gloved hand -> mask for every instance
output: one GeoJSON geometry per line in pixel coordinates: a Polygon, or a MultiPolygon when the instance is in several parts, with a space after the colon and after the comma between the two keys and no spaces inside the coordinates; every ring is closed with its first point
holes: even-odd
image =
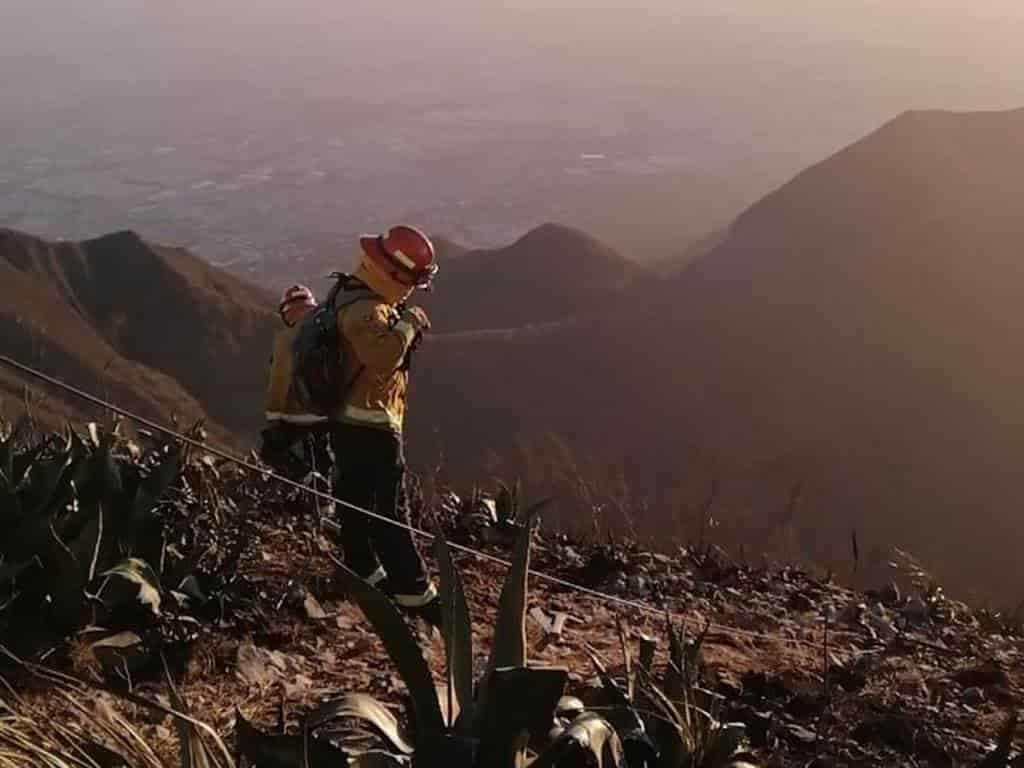
{"type": "Polygon", "coordinates": [[[431,325],[429,318],[424,310],[420,307],[414,307],[405,308],[401,315],[401,320],[409,324],[420,334],[430,331],[431,325]]]}

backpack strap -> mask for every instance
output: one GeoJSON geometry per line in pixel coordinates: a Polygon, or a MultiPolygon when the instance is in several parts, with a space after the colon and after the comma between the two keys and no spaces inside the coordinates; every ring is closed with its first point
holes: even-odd
{"type": "Polygon", "coordinates": [[[350,304],[365,298],[372,298],[377,295],[360,280],[352,275],[338,272],[330,273],[329,277],[337,279],[327,296],[324,303],[332,308],[336,313],[350,304]],[[338,301],[338,296],[343,293],[348,294],[340,304],[338,301]]]}
{"type": "Polygon", "coordinates": [[[338,272],[334,272],[327,276],[335,279],[335,283],[328,293],[324,301],[325,305],[330,306],[334,311],[336,308],[336,303],[338,295],[341,291],[346,290],[352,285],[355,279],[352,275],[338,272]]]}
{"type": "MultiPolygon", "coordinates": [[[[338,278],[326,300],[331,309],[337,325],[337,315],[344,309],[362,300],[373,298],[377,295],[363,283],[352,275],[335,273],[330,276],[338,278]],[[339,302],[339,294],[344,294],[339,302]]],[[[345,384],[346,391],[351,389],[364,371],[366,365],[360,365],[353,375],[350,381],[345,384]]],[[[340,334],[340,327],[337,332],[340,334]]]]}

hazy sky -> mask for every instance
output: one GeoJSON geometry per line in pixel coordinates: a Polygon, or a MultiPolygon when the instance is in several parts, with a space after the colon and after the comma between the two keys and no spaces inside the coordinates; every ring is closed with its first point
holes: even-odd
{"type": "Polygon", "coordinates": [[[300,123],[326,111],[338,119],[358,114],[366,101],[386,106],[396,122],[408,103],[432,100],[454,113],[505,109],[508,136],[514,140],[519,125],[550,122],[553,130],[573,130],[572,120],[599,126],[614,114],[615,130],[676,129],[676,135],[650,151],[674,153],[692,137],[700,155],[710,141],[726,148],[715,162],[772,176],[792,172],[908,108],[1005,108],[1024,105],[1024,3],[1008,0],[969,3],[958,0],[718,0],[696,3],[673,0],[522,0],[502,4],[457,0],[184,0],[169,3],[129,0],[3,0],[0,7],[0,126],[8,135],[36,137],[41,122],[63,119],[103,125],[165,119],[162,109],[179,120],[192,119],[197,132],[227,114],[243,124],[288,114],[300,123]],[[553,103],[560,117],[546,117],[553,103]]]}
{"type": "MultiPolygon", "coordinates": [[[[323,72],[354,65],[400,77],[402,65],[438,62],[443,71],[453,63],[475,73],[494,56],[508,77],[534,77],[533,60],[539,56],[552,77],[590,75],[627,82],[654,78],[668,83],[717,78],[717,67],[732,75],[759,62],[777,62],[825,77],[934,81],[939,84],[952,77],[995,93],[1017,81],[1023,60],[1024,4],[1009,0],[969,3],[950,0],[806,0],[718,0],[701,3],[643,0],[627,4],[605,0],[522,0],[490,8],[465,0],[393,0],[387,3],[364,0],[182,0],[170,4],[132,0],[6,0],[0,6],[0,55],[8,66],[31,61],[43,90],[63,77],[87,87],[139,67],[138,77],[160,77],[153,64],[188,70],[187,63],[167,60],[170,53],[212,61],[251,56],[250,65],[318,65],[323,72]]],[[[21,68],[6,73],[0,89],[24,90],[16,75],[32,74],[21,68]]],[[[415,80],[430,72],[407,73],[415,80]]]]}

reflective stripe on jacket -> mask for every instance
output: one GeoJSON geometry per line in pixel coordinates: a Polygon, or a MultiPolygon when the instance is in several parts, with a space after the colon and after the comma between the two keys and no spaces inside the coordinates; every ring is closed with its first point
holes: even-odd
{"type": "Polygon", "coordinates": [[[291,390],[293,370],[291,344],[298,330],[298,326],[282,329],[275,334],[273,350],[270,363],[267,392],[265,400],[265,417],[267,421],[281,421],[299,425],[308,425],[325,421],[327,416],[307,412],[297,401],[291,390]]]}

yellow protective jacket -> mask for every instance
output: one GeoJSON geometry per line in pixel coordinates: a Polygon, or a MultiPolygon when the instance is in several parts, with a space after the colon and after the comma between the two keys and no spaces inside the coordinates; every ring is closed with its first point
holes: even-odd
{"type": "Polygon", "coordinates": [[[347,382],[347,391],[343,407],[333,417],[345,423],[387,430],[401,435],[406,409],[408,375],[403,365],[417,330],[409,323],[401,320],[395,307],[377,296],[359,299],[341,308],[338,314],[339,341],[343,346],[345,366],[343,381],[347,382]]]}
{"type": "Polygon", "coordinates": [[[309,425],[326,421],[326,416],[310,413],[303,409],[291,391],[292,378],[293,372],[291,346],[299,325],[279,330],[275,335],[273,350],[271,359],[267,392],[265,402],[265,417],[268,422],[280,421],[298,425],[309,425]]]}

